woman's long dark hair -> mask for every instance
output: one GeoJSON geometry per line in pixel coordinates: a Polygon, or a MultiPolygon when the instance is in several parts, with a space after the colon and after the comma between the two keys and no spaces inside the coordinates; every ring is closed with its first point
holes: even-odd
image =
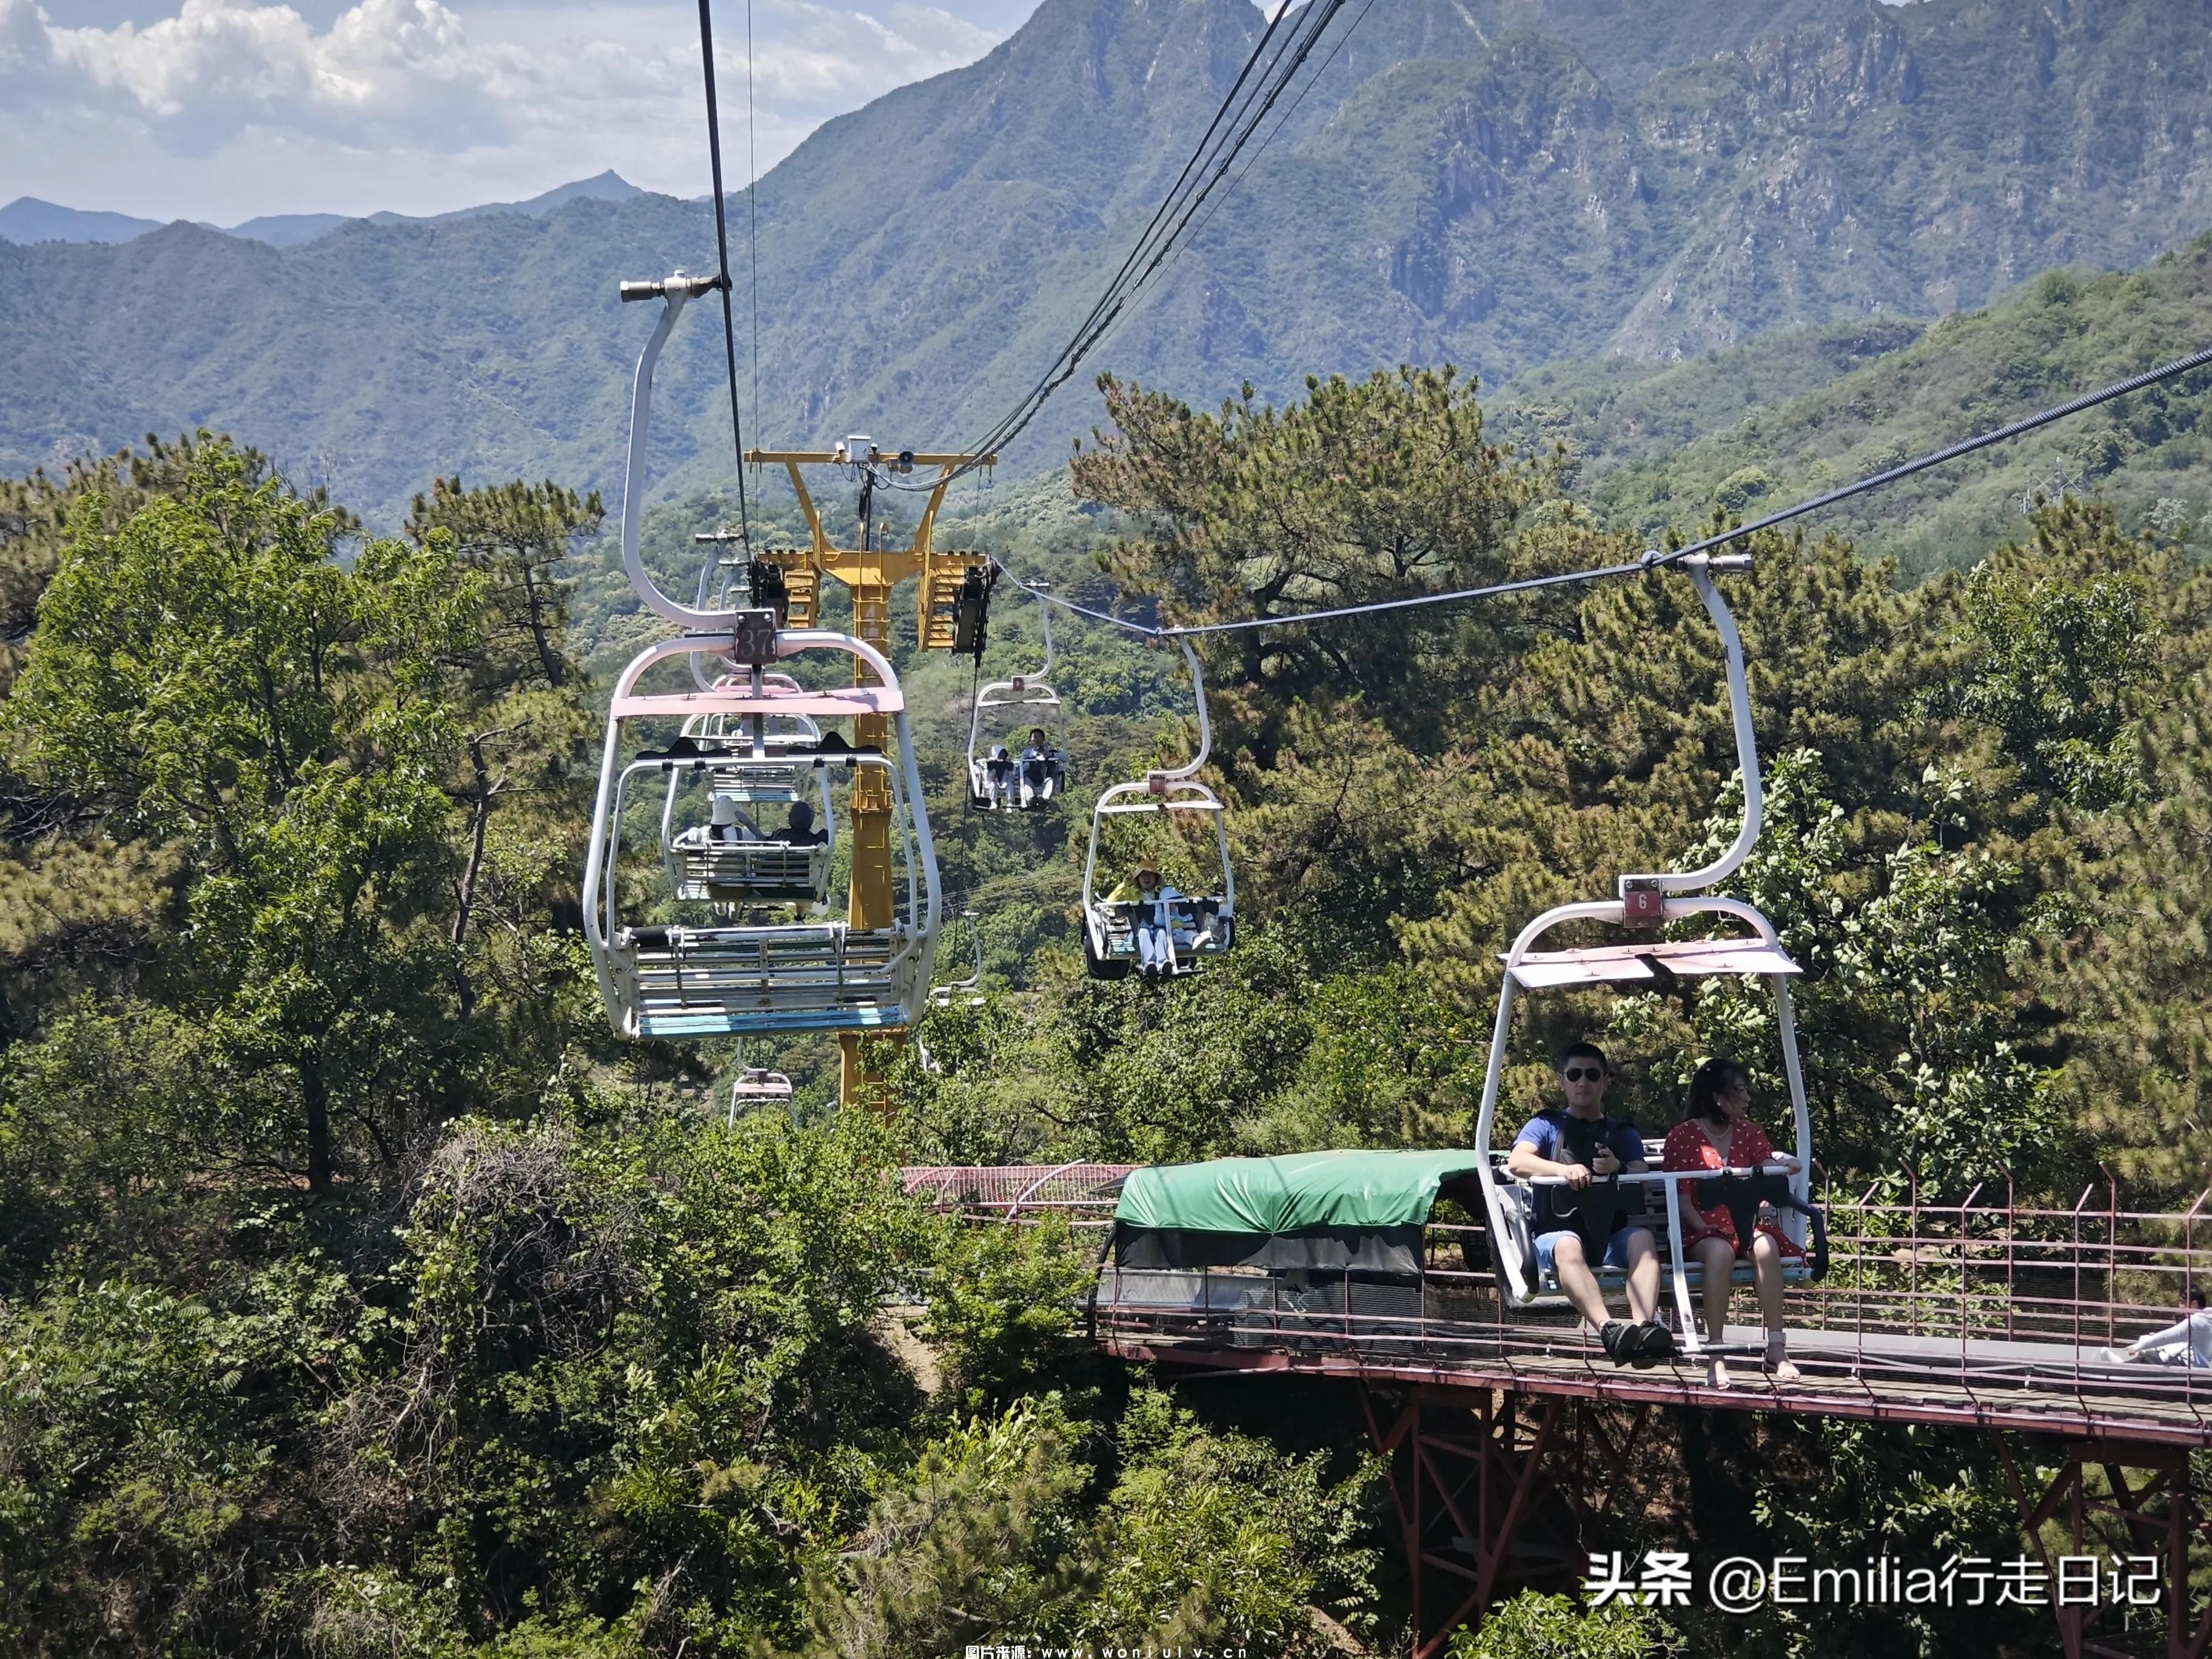
{"type": "Polygon", "coordinates": [[[1728,1122],[1727,1114],[1718,1103],[1720,1096],[1739,1083],[1747,1090],[1751,1082],[1747,1067],[1731,1059],[1717,1057],[1704,1060],[1693,1075],[1689,1089],[1688,1115],[1717,1124],[1728,1122]]]}

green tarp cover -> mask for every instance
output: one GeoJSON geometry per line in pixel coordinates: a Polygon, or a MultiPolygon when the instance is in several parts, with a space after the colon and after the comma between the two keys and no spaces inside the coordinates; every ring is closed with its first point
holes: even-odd
{"type": "Polygon", "coordinates": [[[1116,1221],[1135,1226],[1280,1235],[1315,1228],[1389,1227],[1425,1223],[1443,1180],[1481,1168],[1480,1156],[1471,1150],[1381,1152],[1334,1151],[1137,1169],[1127,1176],[1115,1214],[1116,1221]]]}

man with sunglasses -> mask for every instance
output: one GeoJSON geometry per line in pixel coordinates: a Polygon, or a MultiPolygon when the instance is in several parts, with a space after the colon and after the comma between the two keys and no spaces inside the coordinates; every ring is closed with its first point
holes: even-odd
{"type": "Polygon", "coordinates": [[[1607,1353],[1621,1363],[1665,1358],[1673,1353],[1673,1335],[1656,1320],[1659,1293],[1659,1263],[1651,1233],[1644,1227],[1625,1224],[1617,1175],[1646,1170],[1641,1137],[1632,1124],[1605,1115],[1601,1102],[1609,1080],[1609,1065],[1601,1049],[1579,1042],[1561,1052],[1559,1068],[1566,1108],[1542,1110],[1519,1130],[1507,1162],[1508,1173],[1524,1180],[1552,1179],[1563,1183],[1537,1186],[1531,1225],[1538,1268],[1555,1275],[1561,1291],[1595,1330],[1607,1353]],[[1631,1322],[1612,1317],[1592,1269],[1592,1261],[1625,1273],[1631,1322]]]}

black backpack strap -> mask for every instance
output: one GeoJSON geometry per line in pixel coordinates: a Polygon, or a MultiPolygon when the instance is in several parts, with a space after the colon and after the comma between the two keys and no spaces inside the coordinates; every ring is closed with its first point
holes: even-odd
{"type": "MultiPolygon", "coordinates": [[[[1621,1224],[1621,1189],[1616,1176],[1598,1176],[1583,1191],[1572,1227],[1582,1239],[1590,1267],[1596,1267],[1621,1224]]],[[[1620,1125],[1607,1116],[1591,1121],[1576,1119],[1569,1114],[1562,1128],[1563,1148],[1574,1162],[1592,1166],[1598,1148],[1610,1147],[1613,1133],[1620,1125]]]]}

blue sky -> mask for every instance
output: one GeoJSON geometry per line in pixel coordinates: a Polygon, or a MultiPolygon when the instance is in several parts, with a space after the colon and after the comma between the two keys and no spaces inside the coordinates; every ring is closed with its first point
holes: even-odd
{"type": "MultiPolygon", "coordinates": [[[[262,214],[315,211],[426,213],[522,197],[611,167],[638,185],[692,197],[708,193],[696,5],[643,0],[0,0],[0,204],[26,194],[76,207],[228,224],[262,214]]],[[[1032,0],[752,0],[755,155],[763,172],[820,123],[902,83],[974,61],[1027,16],[1032,0]]],[[[715,0],[726,168],[734,182],[747,176],[745,0],[715,0]]]]}

